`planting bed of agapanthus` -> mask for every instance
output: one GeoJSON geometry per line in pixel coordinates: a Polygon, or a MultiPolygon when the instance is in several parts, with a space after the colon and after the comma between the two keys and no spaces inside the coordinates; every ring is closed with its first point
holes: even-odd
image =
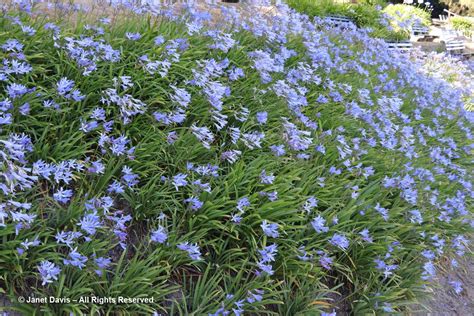
{"type": "MultiPolygon", "coordinates": [[[[338,27],[319,18],[313,20],[282,5],[269,16],[256,9],[245,15],[232,7],[216,5],[206,12],[202,6],[132,5],[124,2],[95,6],[94,10],[65,5],[17,1],[3,6],[0,18],[0,294],[9,300],[9,310],[26,315],[102,314],[159,315],[317,315],[321,313],[384,314],[404,311],[423,294],[441,261],[457,266],[453,256],[469,255],[468,243],[473,225],[473,126],[464,108],[470,97],[465,85],[451,83],[432,65],[425,69],[422,62],[388,50],[384,42],[368,36],[369,31],[352,26],[338,27]],[[136,301],[118,301],[120,297],[136,301]]],[[[453,296],[462,293],[462,281],[452,278],[453,296]]]]}

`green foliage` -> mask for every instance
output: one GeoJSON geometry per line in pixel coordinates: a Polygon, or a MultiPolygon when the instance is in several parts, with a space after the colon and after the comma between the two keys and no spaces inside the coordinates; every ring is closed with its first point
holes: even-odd
{"type": "Polygon", "coordinates": [[[333,14],[343,15],[347,15],[350,6],[347,4],[340,4],[330,0],[312,1],[314,0],[289,0],[288,5],[298,11],[306,14],[311,17],[316,16],[325,16],[333,14]]]}
{"type": "Polygon", "coordinates": [[[473,18],[469,18],[457,16],[455,17],[451,17],[449,21],[454,29],[460,31],[467,36],[471,36],[474,31],[474,20],[473,18]]]}
{"type": "Polygon", "coordinates": [[[414,23],[418,23],[425,26],[429,26],[431,23],[431,17],[429,12],[424,9],[424,7],[419,7],[411,5],[399,4],[390,4],[384,8],[383,12],[389,16],[392,26],[397,30],[406,31],[410,31],[411,27],[414,23]]]}
{"type": "Polygon", "coordinates": [[[385,5],[384,1],[368,1],[359,4],[341,3],[337,3],[331,0],[313,1],[315,0],[289,0],[288,2],[289,6],[300,12],[304,13],[312,17],[317,16],[324,17],[330,15],[336,15],[345,16],[353,19],[357,26],[363,28],[369,28],[371,36],[388,40],[403,40],[409,38],[409,33],[404,30],[393,30],[380,9],[385,5]]]}
{"type": "Polygon", "coordinates": [[[359,0],[358,3],[360,4],[364,4],[372,6],[377,6],[375,5],[383,6],[387,5],[387,1],[385,0],[359,0]]]}

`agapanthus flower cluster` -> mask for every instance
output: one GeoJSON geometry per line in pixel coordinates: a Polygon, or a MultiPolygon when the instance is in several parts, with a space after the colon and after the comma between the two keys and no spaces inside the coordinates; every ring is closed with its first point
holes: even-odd
{"type": "Polygon", "coordinates": [[[69,57],[75,61],[79,67],[83,68],[83,75],[87,76],[97,69],[98,65],[98,62],[118,62],[120,59],[120,51],[112,48],[110,44],[106,43],[104,39],[87,36],[77,39],[70,37],[59,38],[55,44],[65,50],[69,57]]]}
{"type": "Polygon", "coordinates": [[[179,244],[178,243],[177,248],[188,253],[189,257],[193,260],[202,260],[201,253],[198,245],[196,244],[191,244],[188,242],[183,242],[179,244]]]}
{"type": "Polygon", "coordinates": [[[137,115],[145,113],[146,106],[143,102],[135,98],[128,94],[120,95],[118,93],[115,89],[110,88],[105,91],[105,97],[101,99],[102,103],[103,103],[109,106],[113,104],[117,105],[119,107],[123,123],[126,124],[130,123],[133,117],[137,115]]]}
{"type": "Polygon", "coordinates": [[[265,247],[261,250],[259,250],[260,259],[258,263],[257,264],[258,269],[257,274],[260,275],[265,274],[270,276],[274,274],[274,269],[273,271],[272,263],[276,260],[277,250],[278,252],[278,247],[275,243],[265,247]]]}
{"type": "Polygon", "coordinates": [[[45,285],[54,281],[58,279],[59,274],[61,271],[61,269],[53,263],[49,261],[42,261],[38,267],[38,270],[41,276],[42,280],[42,285],[45,285]]]}

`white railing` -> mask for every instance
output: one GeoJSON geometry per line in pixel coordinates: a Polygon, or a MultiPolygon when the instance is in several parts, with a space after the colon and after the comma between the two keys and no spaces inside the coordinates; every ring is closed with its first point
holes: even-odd
{"type": "Polygon", "coordinates": [[[459,16],[459,15],[450,11],[446,9],[442,10],[447,13],[448,13],[448,19],[452,16],[459,16]]]}

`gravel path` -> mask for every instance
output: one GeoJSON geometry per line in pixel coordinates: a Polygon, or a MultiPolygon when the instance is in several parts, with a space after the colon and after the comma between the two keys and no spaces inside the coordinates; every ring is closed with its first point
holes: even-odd
{"type": "Polygon", "coordinates": [[[414,307],[414,310],[419,310],[413,314],[416,315],[445,316],[455,315],[464,316],[474,315],[474,256],[467,253],[464,257],[457,260],[460,266],[455,270],[443,266],[449,266],[448,262],[441,265],[438,269],[438,275],[433,284],[428,290],[431,297],[427,297],[421,304],[414,307]],[[461,281],[463,289],[459,294],[456,294],[450,281],[461,281]]]}

